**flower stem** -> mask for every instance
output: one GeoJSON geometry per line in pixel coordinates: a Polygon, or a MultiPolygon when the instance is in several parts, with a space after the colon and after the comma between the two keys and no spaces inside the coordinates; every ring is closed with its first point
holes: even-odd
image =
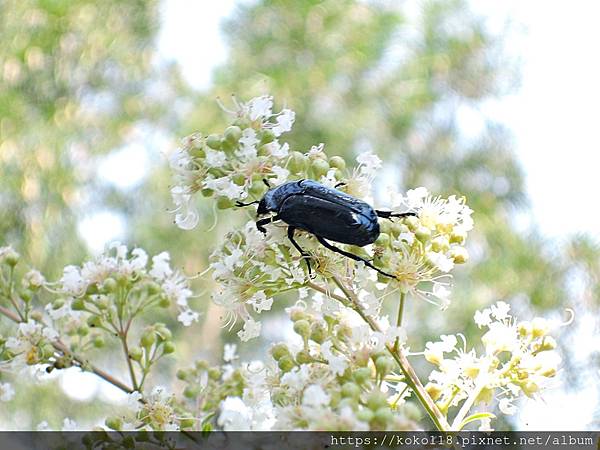
{"type": "MultiPolygon", "coordinates": [[[[403,292],[401,292],[399,302],[398,312],[396,326],[399,327],[401,326],[403,317],[403,311],[405,302],[405,298],[406,294],[403,292]]],[[[394,344],[394,351],[398,351],[400,343],[400,341],[399,337],[397,337],[394,344]]]]}
{"type": "MultiPolygon", "coordinates": [[[[425,390],[413,368],[400,347],[396,349],[391,345],[385,345],[388,351],[400,367],[406,378],[406,384],[409,385],[423,407],[439,431],[447,431],[451,428],[445,417],[425,390]]],[[[381,332],[379,325],[370,317],[365,314],[360,305],[356,294],[342,283],[335,275],[332,279],[343,293],[344,297],[331,293],[325,288],[316,284],[311,282],[307,283],[307,286],[333,298],[350,307],[358,313],[373,331],[381,332]]]]}

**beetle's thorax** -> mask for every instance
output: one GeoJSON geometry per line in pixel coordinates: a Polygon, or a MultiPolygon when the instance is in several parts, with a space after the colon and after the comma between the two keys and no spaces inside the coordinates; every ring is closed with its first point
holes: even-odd
{"type": "Polygon", "coordinates": [[[260,201],[257,210],[257,215],[263,215],[269,212],[279,212],[281,206],[287,197],[299,193],[302,188],[300,185],[301,180],[286,183],[268,190],[260,201]]]}

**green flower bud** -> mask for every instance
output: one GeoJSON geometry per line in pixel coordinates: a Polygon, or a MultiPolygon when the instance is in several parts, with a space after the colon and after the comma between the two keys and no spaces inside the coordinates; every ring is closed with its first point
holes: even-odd
{"type": "Polygon", "coordinates": [[[288,164],[287,166],[291,173],[298,174],[296,173],[304,172],[308,167],[309,161],[307,156],[297,151],[291,153],[288,164]]]}
{"type": "Polygon", "coordinates": [[[271,349],[271,354],[273,358],[277,361],[278,361],[282,358],[290,355],[290,352],[287,346],[283,343],[281,343],[274,345],[271,349]]]}
{"type": "Polygon", "coordinates": [[[35,321],[40,322],[44,319],[43,314],[39,311],[35,310],[37,311],[32,311],[29,316],[29,317],[35,321]]]}
{"type": "Polygon", "coordinates": [[[237,143],[233,143],[229,141],[223,137],[221,140],[221,150],[225,151],[226,152],[232,152],[236,149],[237,145],[237,143]]]}
{"type": "Polygon", "coordinates": [[[81,298],[76,298],[72,301],[71,305],[71,309],[75,311],[79,311],[84,309],[85,308],[85,304],[83,299],[81,298]]]}
{"type": "Polygon", "coordinates": [[[382,377],[389,373],[392,369],[394,365],[393,360],[389,357],[385,356],[381,356],[376,359],[375,365],[378,373],[381,377],[382,377]]]}
{"type": "Polygon", "coordinates": [[[345,170],[346,166],[346,163],[343,157],[339,156],[332,156],[329,160],[329,165],[340,170],[345,170]]]}
{"type": "Polygon", "coordinates": [[[408,216],[403,219],[404,224],[408,227],[410,231],[414,232],[418,229],[421,224],[419,218],[414,216],[408,216]]]}
{"type": "MultiPolygon", "coordinates": [[[[127,435],[123,437],[123,438],[120,445],[124,448],[127,449],[135,449],[136,446],[136,442],[134,437],[129,435],[127,435]]],[[[117,448],[119,447],[117,444],[117,448]]]]}
{"type": "Polygon", "coordinates": [[[377,411],[380,408],[384,407],[388,407],[387,397],[379,390],[375,390],[370,393],[367,400],[367,407],[373,411],[377,411]]]}
{"type": "Polygon", "coordinates": [[[409,420],[418,421],[422,418],[422,414],[419,407],[413,402],[406,402],[403,406],[403,410],[404,414],[409,420]]]}
{"type": "Polygon", "coordinates": [[[212,189],[207,188],[203,188],[202,190],[201,188],[201,195],[204,197],[208,198],[213,196],[214,192],[212,189]]]}
{"type": "Polygon", "coordinates": [[[339,340],[345,341],[351,337],[352,335],[352,329],[347,325],[340,325],[337,330],[337,336],[339,340]]]}
{"type": "Polygon", "coordinates": [[[206,139],[206,144],[211,148],[215,150],[220,150],[221,148],[221,136],[217,134],[210,134],[206,139]]]}
{"type": "Polygon", "coordinates": [[[467,251],[464,247],[460,246],[455,246],[450,249],[450,256],[453,260],[455,264],[462,264],[467,262],[469,257],[467,251]]]}
{"type": "Polygon", "coordinates": [[[13,267],[17,265],[19,261],[20,257],[20,256],[16,251],[11,248],[8,248],[4,254],[2,262],[6,263],[8,266],[13,267]]]}
{"type": "Polygon", "coordinates": [[[217,381],[221,378],[222,374],[221,370],[219,368],[215,367],[212,367],[208,369],[208,374],[209,378],[215,381],[217,381]]]}
{"type": "Polygon", "coordinates": [[[25,289],[20,293],[20,297],[25,303],[29,303],[31,300],[32,299],[33,293],[31,290],[27,289],[25,289]]]}
{"type": "Polygon", "coordinates": [[[143,356],[143,350],[139,347],[136,346],[129,349],[129,356],[132,360],[137,361],[141,361],[141,360],[143,356]]]}
{"type": "Polygon", "coordinates": [[[370,409],[362,409],[356,413],[356,418],[362,422],[368,423],[372,421],[374,416],[373,410],[372,412],[370,409]]]}
{"type": "Polygon", "coordinates": [[[52,308],[55,310],[59,309],[64,306],[65,302],[65,299],[63,298],[58,298],[52,302],[52,308]]]}
{"type": "Polygon", "coordinates": [[[204,371],[208,369],[209,365],[207,361],[203,360],[199,360],[195,362],[195,366],[196,370],[204,371]]]}
{"type": "Polygon", "coordinates": [[[251,196],[256,197],[262,197],[267,188],[265,184],[264,184],[262,180],[258,181],[254,181],[250,187],[248,192],[251,196]]]}
{"type": "Polygon", "coordinates": [[[85,324],[84,324],[77,328],[77,334],[80,336],[86,336],[88,335],[90,330],[88,326],[85,324]]]}
{"type": "Polygon", "coordinates": [[[393,414],[390,409],[391,408],[387,407],[382,407],[376,410],[374,414],[373,420],[374,424],[384,427],[393,420],[393,414]]]}
{"type": "Polygon", "coordinates": [[[311,330],[310,339],[314,341],[315,342],[320,344],[324,342],[327,336],[327,330],[321,323],[317,322],[316,322],[311,326],[311,330]]]}
{"type": "Polygon", "coordinates": [[[175,346],[173,342],[171,341],[166,341],[163,345],[163,354],[170,354],[174,352],[175,350],[175,346]]]}
{"type": "Polygon", "coordinates": [[[113,430],[120,431],[123,425],[123,422],[121,418],[113,416],[114,417],[110,417],[105,420],[105,423],[107,427],[113,430]]]}
{"type": "Polygon", "coordinates": [[[167,308],[170,306],[171,302],[169,298],[165,295],[161,295],[159,299],[158,306],[162,308],[167,308]]]}
{"type": "Polygon", "coordinates": [[[193,418],[189,418],[185,417],[187,418],[181,418],[180,421],[180,427],[183,429],[187,429],[192,428],[195,424],[196,420],[193,418]]]}
{"type": "Polygon", "coordinates": [[[230,198],[223,196],[221,196],[217,198],[217,208],[222,210],[232,208],[234,205],[234,201],[229,199],[230,198]]]}
{"type": "Polygon", "coordinates": [[[103,337],[101,336],[95,336],[93,340],[93,346],[96,348],[103,348],[105,345],[105,341],[103,337]]]}
{"type": "Polygon", "coordinates": [[[339,403],[339,408],[342,409],[346,407],[348,407],[355,411],[358,409],[358,401],[353,398],[347,397],[342,399],[339,403]]]}
{"type": "Polygon", "coordinates": [[[100,309],[103,310],[109,309],[111,302],[110,298],[104,295],[103,295],[96,299],[95,305],[100,309]]]}
{"type": "Polygon", "coordinates": [[[294,323],[294,327],[293,327],[295,332],[305,339],[308,339],[310,334],[310,323],[306,320],[299,320],[294,323]]]}
{"type": "Polygon", "coordinates": [[[285,356],[278,360],[278,365],[282,372],[288,372],[292,370],[295,366],[295,364],[293,360],[288,356],[285,356]]]}
{"type": "Polygon", "coordinates": [[[165,340],[167,341],[172,339],[172,334],[170,330],[165,325],[161,323],[156,325],[156,331],[158,334],[160,339],[165,340]]]}
{"type": "Polygon", "coordinates": [[[348,397],[357,399],[360,395],[361,391],[360,387],[355,383],[351,382],[347,382],[343,384],[342,388],[342,392],[341,392],[343,397],[348,397]]]}
{"type": "Polygon", "coordinates": [[[233,144],[237,145],[239,141],[242,136],[242,131],[240,127],[233,125],[234,126],[230,126],[225,130],[224,135],[225,140],[231,144],[233,144]]]}
{"type": "Polygon", "coordinates": [[[102,325],[102,320],[97,315],[93,315],[89,317],[88,318],[86,322],[87,322],[88,326],[94,328],[94,327],[98,327],[102,325]]]}
{"type": "Polygon", "coordinates": [[[423,242],[427,242],[431,237],[431,232],[428,227],[420,226],[415,230],[415,236],[419,241],[423,242]]]}
{"type": "Polygon", "coordinates": [[[385,233],[380,233],[380,234],[376,241],[375,240],[375,245],[385,247],[389,246],[390,241],[390,237],[389,234],[385,233]]]}
{"type": "Polygon", "coordinates": [[[189,385],[184,388],[183,394],[186,398],[190,399],[194,399],[199,395],[200,391],[200,390],[199,386],[195,385],[189,385]]]}
{"type": "Polygon", "coordinates": [[[179,368],[176,372],[176,375],[177,379],[184,381],[187,381],[191,379],[192,378],[192,374],[190,370],[180,369],[179,368]]]}
{"type": "Polygon", "coordinates": [[[303,351],[299,351],[296,355],[296,361],[300,364],[307,364],[313,362],[314,360],[310,354],[307,350],[301,350],[303,351]]]}
{"type": "Polygon", "coordinates": [[[270,143],[274,141],[276,137],[272,131],[272,130],[267,129],[263,129],[260,134],[260,143],[262,144],[266,144],[270,143]]]}
{"type": "Polygon", "coordinates": [[[156,334],[154,330],[152,329],[146,329],[142,335],[140,339],[140,342],[142,346],[146,348],[150,348],[156,341],[156,334]]]}
{"type": "Polygon", "coordinates": [[[117,288],[117,283],[115,279],[110,277],[106,279],[105,279],[102,286],[103,288],[106,292],[115,292],[117,288]]]}
{"type": "Polygon", "coordinates": [[[318,158],[314,160],[313,160],[311,164],[311,169],[316,179],[326,175],[330,167],[327,161],[326,161],[322,159],[318,158]]]}
{"type": "Polygon", "coordinates": [[[296,322],[300,320],[306,320],[310,317],[309,316],[302,308],[293,307],[290,312],[290,317],[292,321],[296,322]]]}

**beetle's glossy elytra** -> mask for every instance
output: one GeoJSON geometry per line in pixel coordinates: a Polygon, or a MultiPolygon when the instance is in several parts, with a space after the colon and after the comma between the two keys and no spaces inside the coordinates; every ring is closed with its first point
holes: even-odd
{"type": "MultiPolygon", "coordinates": [[[[257,229],[266,233],[265,225],[277,221],[282,221],[288,225],[288,238],[293,245],[306,259],[310,274],[311,270],[308,253],[301,248],[294,238],[295,231],[299,229],[313,234],[322,245],[331,250],[357,261],[362,261],[369,267],[388,277],[393,276],[376,267],[368,260],[333,245],[326,240],[358,246],[364,246],[375,242],[381,233],[377,217],[389,218],[415,215],[415,212],[397,213],[375,210],[367,203],[341,191],[323,185],[315,181],[305,179],[286,183],[270,189],[258,203],[257,216],[273,213],[270,217],[257,220],[257,229]]],[[[256,202],[246,204],[238,202],[238,206],[246,206],[256,202]]]]}

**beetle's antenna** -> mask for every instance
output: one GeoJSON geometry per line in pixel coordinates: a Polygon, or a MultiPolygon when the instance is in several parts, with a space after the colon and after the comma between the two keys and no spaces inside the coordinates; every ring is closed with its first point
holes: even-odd
{"type": "Polygon", "coordinates": [[[270,185],[269,181],[265,178],[262,179],[262,180],[265,185],[266,185],[270,190],[272,186],[270,185]]]}

